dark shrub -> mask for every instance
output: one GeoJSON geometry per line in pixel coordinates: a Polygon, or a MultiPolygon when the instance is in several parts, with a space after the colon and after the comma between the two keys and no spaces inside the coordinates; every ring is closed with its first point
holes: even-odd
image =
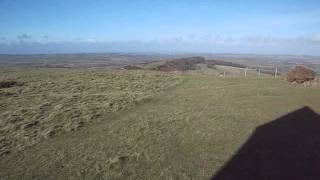
{"type": "Polygon", "coordinates": [[[132,65],[129,65],[122,67],[127,70],[139,70],[143,68],[136,66],[132,65]]]}
{"type": "Polygon", "coordinates": [[[0,88],[9,88],[15,86],[21,85],[22,84],[15,81],[0,81],[0,88]]]}

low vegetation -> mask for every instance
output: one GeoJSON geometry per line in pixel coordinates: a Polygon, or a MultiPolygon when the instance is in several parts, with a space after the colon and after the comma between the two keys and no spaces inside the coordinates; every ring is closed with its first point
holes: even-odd
{"type": "Polygon", "coordinates": [[[51,137],[66,131],[74,131],[87,125],[88,123],[102,121],[107,121],[110,113],[125,109],[129,109],[139,103],[146,101],[163,90],[179,82],[179,79],[174,74],[165,74],[160,72],[138,71],[82,70],[42,69],[36,70],[31,70],[7,71],[0,72],[1,87],[5,87],[0,90],[0,156],[9,153],[14,150],[19,151],[28,146],[34,145],[42,139],[51,137]],[[18,82],[23,82],[24,86],[17,86],[18,82]],[[6,81],[13,78],[16,81],[6,81]]]}
{"type": "Polygon", "coordinates": [[[22,85],[23,84],[16,81],[8,80],[6,81],[1,81],[0,84],[0,89],[5,88],[10,88],[10,87],[22,85]]]}
{"type": "Polygon", "coordinates": [[[8,154],[2,156],[0,163],[0,177],[7,179],[23,178],[28,179],[139,179],[208,179],[226,163],[248,139],[257,127],[304,106],[308,106],[315,111],[320,112],[320,88],[296,86],[286,82],[280,78],[276,79],[270,76],[222,77],[196,71],[180,73],[169,73],[144,71],[62,70],[17,71],[1,73],[1,80],[13,79],[26,85],[2,89],[1,92],[10,92],[11,95],[0,97],[1,105],[1,151],[10,150],[8,154]],[[21,151],[17,151],[26,145],[31,146],[21,151]]]}
{"type": "Polygon", "coordinates": [[[245,68],[245,66],[240,64],[225,61],[213,60],[207,60],[203,57],[191,57],[187,58],[180,58],[169,61],[166,61],[166,62],[152,68],[153,70],[166,71],[164,72],[175,71],[183,71],[196,70],[201,69],[201,65],[205,65],[209,68],[214,69],[216,69],[215,66],[224,66],[240,68],[245,68]]]}
{"type": "Polygon", "coordinates": [[[214,60],[207,60],[206,63],[208,66],[212,65],[210,66],[214,65],[227,66],[241,68],[246,68],[246,66],[238,63],[228,62],[229,61],[214,60]]]}
{"type": "Polygon", "coordinates": [[[127,65],[123,67],[123,69],[130,70],[141,70],[142,68],[138,66],[132,65],[127,65]]]}
{"type": "Polygon", "coordinates": [[[206,62],[204,58],[202,57],[192,57],[190,58],[183,58],[177,59],[170,61],[165,62],[165,63],[160,65],[153,69],[155,69],[156,70],[169,72],[167,71],[181,71],[196,70],[197,68],[197,64],[205,64],[206,62]]]}
{"type": "Polygon", "coordinates": [[[305,82],[307,81],[311,81],[315,79],[315,77],[316,73],[312,70],[302,66],[296,66],[295,68],[288,72],[287,76],[287,80],[290,82],[295,82],[300,84],[305,82]]]}

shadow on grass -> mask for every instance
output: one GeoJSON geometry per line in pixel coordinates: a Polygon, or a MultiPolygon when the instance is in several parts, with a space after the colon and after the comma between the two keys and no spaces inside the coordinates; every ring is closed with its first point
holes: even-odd
{"type": "Polygon", "coordinates": [[[210,180],[320,180],[320,116],[308,107],[304,107],[257,128],[253,134],[230,161],[216,174],[210,180]]]}

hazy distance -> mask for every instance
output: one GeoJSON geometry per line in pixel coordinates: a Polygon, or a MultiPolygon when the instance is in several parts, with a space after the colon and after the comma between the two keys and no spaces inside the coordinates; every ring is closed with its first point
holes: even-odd
{"type": "Polygon", "coordinates": [[[204,0],[200,1],[190,0],[165,1],[161,0],[148,1],[144,0],[131,1],[127,0],[110,0],[106,1],[72,0],[68,1],[56,0],[49,1],[33,0],[28,1],[8,0],[1,0],[0,5],[0,54],[58,53],[101,52],[139,52],[178,53],[184,52],[197,53],[243,53],[266,54],[318,55],[320,55],[320,0],[295,0],[263,1],[252,0],[244,1],[214,1],[204,0]]]}

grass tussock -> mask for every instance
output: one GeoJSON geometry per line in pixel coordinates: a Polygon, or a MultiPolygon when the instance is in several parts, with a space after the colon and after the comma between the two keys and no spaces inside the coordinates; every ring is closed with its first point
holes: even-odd
{"type": "Polygon", "coordinates": [[[24,84],[22,83],[20,83],[16,81],[10,80],[6,80],[8,81],[0,81],[0,89],[4,88],[8,88],[16,86],[20,86],[24,84]]]}

